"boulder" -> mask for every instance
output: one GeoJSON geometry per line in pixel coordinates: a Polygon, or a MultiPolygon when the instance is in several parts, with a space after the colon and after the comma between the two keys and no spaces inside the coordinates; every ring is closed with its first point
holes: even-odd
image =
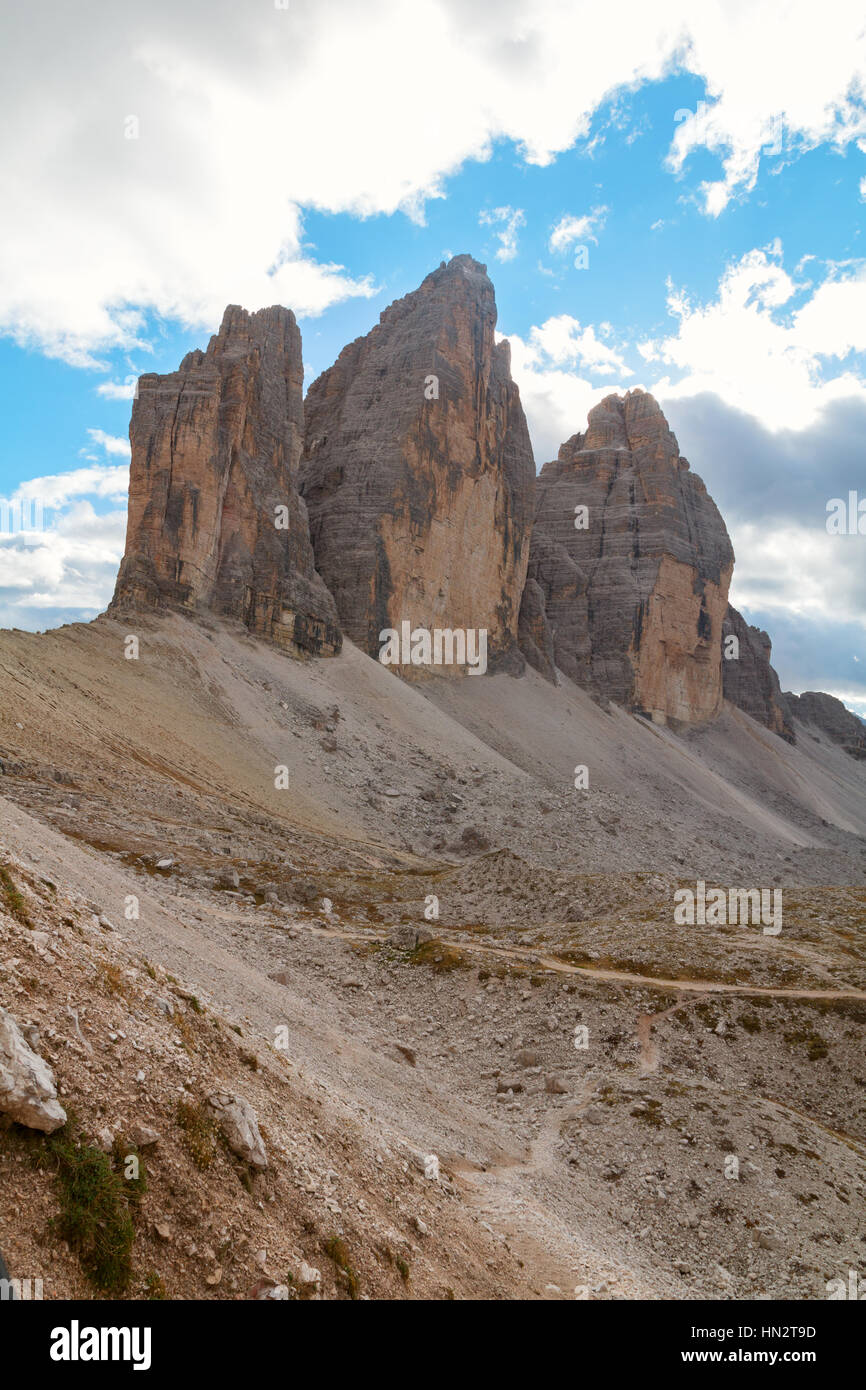
{"type": "Polygon", "coordinates": [[[13,1016],[0,1007],[0,1110],[21,1125],[47,1133],[52,1133],[66,1123],[66,1113],[58,1101],[55,1080],[52,1070],[40,1055],[31,1048],[13,1016]]]}
{"type": "Polygon", "coordinates": [[[223,1092],[215,1092],[207,1098],[207,1106],[214,1117],[223,1136],[232,1152],[243,1161],[258,1169],[267,1169],[268,1162],[255,1113],[246,1100],[234,1094],[223,1092]]]}

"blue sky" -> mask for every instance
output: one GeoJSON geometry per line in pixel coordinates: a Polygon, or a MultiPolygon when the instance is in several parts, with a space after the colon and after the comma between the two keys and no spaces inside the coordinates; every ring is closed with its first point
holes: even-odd
{"type": "Polygon", "coordinates": [[[93,616],[108,602],[123,545],[130,394],[138,372],[174,370],[186,351],[205,344],[227,302],[289,304],[301,323],[308,383],[446,256],[466,251],[488,264],[540,468],[604,393],[642,385],[658,395],[686,455],[722,509],[738,554],[731,600],[771,635],[783,688],[826,688],[866,715],[866,535],[828,536],[827,500],[866,488],[866,263],[861,232],[866,204],[866,18],[843,0],[816,24],[809,4],[615,6],[607,16],[590,4],[429,1],[411,8],[386,0],[360,7],[338,0],[290,5],[155,2],[145,17],[85,2],[75,15],[50,0],[46,10],[5,19],[14,137],[0,153],[12,217],[0,231],[0,499],[41,499],[45,530],[0,535],[0,625],[39,628],[93,616]]]}

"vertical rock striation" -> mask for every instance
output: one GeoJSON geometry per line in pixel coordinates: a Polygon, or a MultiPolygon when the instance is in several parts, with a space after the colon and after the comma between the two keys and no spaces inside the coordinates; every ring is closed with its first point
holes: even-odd
{"type": "Polygon", "coordinates": [[[723,655],[722,668],[724,696],[756,720],[789,742],[794,743],[795,739],[787,698],[782,694],[778,676],[770,662],[772,644],[767,633],[747,623],[736,609],[729,605],[723,625],[723,655]],[[725,649],[728,637],[737,637],[737,657],[728,658],[725,649]]]}
{"type": "Polygon", "coordinates": [[[302,358],[300,334],[291,310],[276,306],[253,313],[231,305],[206,350],[189,352],[176,373],[141,376],[129,426],[132,451],[127,542],[111,609],[119,612],[140,607],[205,609],[239,618],[253,631],[282,646],[320,655],[338,653],[342,641],[334,602],[315,568],[306,512],[296,485],[303,440],[302,358]]]}
{"type": "Polygon", "coordinates": [[[486,629],[491,665],[523,669],[516,643],[518,613],[528,560],[534,478],[531,445],[518,391],[511,377],[509,345],[495,342],[496,309],[493,286],[483,265],[461,254],[428,276],[417,290],[388,307],[371,333],[346,346],[335,364],[313,383],[306,400],[307,429],[300,488],[309,512],[316,564],[334,597],[345,634],[373,656],[380,650],[380,631],[409,622],[413,628],[486,629]]]}
{"type": "Polygon", "coordinates": [[[546,464],[537,479],[535,516],[526,599],[521,616],[521,645],[531,663],[552,677],[551,648],[556,668],[597,695],[664,721],[702,722],[716,717],[722,706],[721,635],[734,556],[724,522],[700,479],[691,472],[655,399],[644,391],[630,391],[624,397],[608,396],[589,413],[587,431],[563,443],[557,460],[546,464]]]}

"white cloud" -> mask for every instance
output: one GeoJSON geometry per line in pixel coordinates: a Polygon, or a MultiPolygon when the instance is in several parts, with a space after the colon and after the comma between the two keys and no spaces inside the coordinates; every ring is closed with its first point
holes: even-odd
{"type": "MultiPolygon", "coordinates": [[[[569,314],[563,314],[547,319],[543,325],[531,327],[528,343],[522,345],[524,365],[541,366],[542,364],[579,367],[591,373],[633,375],[620,354],[600,340],[593,325],[582,328],[580,322],[569,314]]],[[[604,337],[610,336],[611,324],[599,324],[598,332],[604,337]]],[[[521,341],[512,337],[512,343],[521,341]]]]}
{"type": "Polygon", "coordinates": [[[502,262],[513,260],[517,256],[518,229],[525,224],[525,216],[523,211],[506,205],[492,210],[486,210],[479,213],[479,225],[495,227],[501,225],[500,229],[494,233],[501,244],[495,253],[497,259],[502,262]]]}
{"type": "Polygon", "coordinates": [[[279,9],[267,0],[154,0],[147,6],[114,6],[109,23],[101,0],[45,0],[38,6],[18,6],[6,18],[0,117],[16,134],[5,143],[0,173],[6,206],[16,210],[0,224],[0,330],[75,364],[94,365],[108,349],[144,347],[149,313],[174,318],[195,329],[214,329],[227,301],[255,309],[278,300],[309,316],[344,298],[374,293],[370,280],[337,264],[321,263],[304,239],[302,209],[367,216],[401,210],[421,220],[426,200],[442,196],[444,181],[467,160],[488,158],[497,139],[513,140],[527,163],[544,165],[588,135],[592,114],[614,94],[683,68],[707,86],[708,116],[671,125],[674,169],[683,172],[690,153],[703,142],[724,160],[719,190],[705,188],[705,205],[717,211],[735,191],[749,187],[777,113],[781,113],[785,152],[825,139],[841,146],[864,131],[854,88],[866,66],[862,5],[846,0],[824,7],[817,21],[812,0],[762,0],[761,6],[660,0],[602,7],[551,0],[465,5],[465,1],[331,0],[279,9]],[[574,81],[575,53],[592,55],[574,81]],[[128,139],[130,114],[138,120],[138,139],[128,139]]]}
{"type": "Polygon", "coordinates": [[[131,447],[129,441],[124,438],[110,435],[98,428],[88,428],[87,433],[94,443],[102,446],[108,454],[121,455],[131,458],[131,447]]]}
{"type": "Polygon", "coordinates": [[[652,389],[660,399],[669,401],[710,391],[774,429],[804,429],[814,422],[826,405],[845,396],[866,399],[866,384],[857,373],[855,364],[843,365],[850,354],[866,351],[866,263],[841,271],[832,268],[821,284],[797,283],[781,266],[781,247],[776,242],[769,248],[751,251],[727,267],[713,301],[697,304],[682,290],[669,286],[668,310],[678,322],[676,334],[637,345],[645,360],[677,369],[678,375],[659,378],[652,389]]]}
{"type": "Polygon", "coordinates": [[[112,400],[132,400],[135,396],[137,381],[137,376],[131,374],[122,382],[116,382],[112,380],[100,383],[95,389],[97,394],[104,398],[112,400]]]}
{"type": "Polygon", "coordinates": [[[73,469],[66,473],[33,478],[21,483],[9,499],[12,506],[10,529],[0,531],[0,625],[37,629],[65,621],[90,618],[105,608],[110,600],[125,545],[129,464],[105,464],[73,469]],[[94,502],[112,504],[111,511],[97,511],[94,502]]]}
{"type": "Polygon", "coordinates": [[[554,252],[563,252],[576,243],[582,243],[589,240],[597,244],[598,238],[596,234],[603,228],[609,208],[605,206],[599,206],[592,209],[590,213],[581,216],[565,215],[552,227],[549,242],[549,251],[554,252]]]}
{"type": "Polygon", "coordinates": [[[65,473],[34,478],[21,483],[15,491],[12,501],[20,498],[38,500],[46,508],[59,509],[67,506],[77,499],[91,497],[125,504],[128,495],[129,465],[98,464],[92,467],[75,469],[65,473]]]}
{"type": "Polygon", "coordinates": [[[98,516],[90,503],[83,500],[75,503],[54,527],[39,533],[30,533],[25,537],[0,535],[0,627],[15,626],[33,629],[51,626],[58,621],[94,616],[105,608],[111,597],[118,566],[123,554],[126,528],[126,512],[119,510],[98,516]]]}
{"type": "Polygon", "coordinates": [[[866,630],[862,599],[863,578],[859,555],[859,537],[829,536],[824,527],[790,523],[774,525],[771,516],[759,520],[731,525],[730,530],[736,558],[731,600],[736,606],[765,612],[838,623],[854,623],[866,630]]]}
{"type": "Polygon", "coordinates": [[[566,314],[548,318],[542,326],[533,326],[527,339],[510,334],[512,372],[520,390],[538,464],[555,457],[562,442],[585,427],[587,411],[604,395],[627,388],[606,380],[611,377],[621,381],[634,375],[620,353],[598,338],[611,336],[610,324],[582,327],[578,320],[566,314]]]}
{"type": "Polygon", "coordinates": [[[706,5],[689,22],[687,68],[707,77],[707,99],[677,125],[669,160],[670,169],[679,173],[693,150],[708,147],[722,159],[722,178],[705,181],[700,187],[706,213],[716,217],[733,197],[753,189],[763,160],[775,172],[802,153],[826,141],[841,149],[866,133],[864,74],[866,67],[866,28],[862,6],[855,0],[842,0],[824,10],[818,23],[811,0],[795,0],[790,5],[766,0],[759,6],[706,5]]]}

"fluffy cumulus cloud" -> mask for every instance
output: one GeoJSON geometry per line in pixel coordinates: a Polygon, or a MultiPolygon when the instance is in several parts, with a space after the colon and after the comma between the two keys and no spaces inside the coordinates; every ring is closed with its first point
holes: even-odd
{"type": "Polygon", "coordinates": [[[866,15],[857,0],[839,0],[818,15],[812,2],[789,4],[734,5],[721,3],[695,6],[696,22],[689,24],[687,67],[707,76],[707,98],[693,109],[676,112],[677,128],[669,160],[670,169],[680,173],[693,151],[706,148],[719,155],[723,165],[720,178],[703,180],[698,190],[703,209],[716,217],[733,198],[753,189],[762,159],[780,165],[827,141],[841,150],[866,134],[866,15]]]}
{"type": "Polygon", "coordinates": [[[646,363],[675,370],[656,376],[656,390],[668,399],[691,397],[711,391],[773,429],[810,427],[831,402],[852,397],[866,401],[866,384],[857,370],[856,356],[866,351],[866,263],[827,270],[823,279],[815,283],[815,262],[810,260],[801,278],[790,275],[782,265],[781,244],[750,252],[726,268],[714,300],[704,304],[694,302],[679,286],[669,286],[668,308],[677,325],[676,333],[637,345],[646,363]]]}
{"type": "Polygon", "coordinates": [[[128,440],[124,438],[110,435],[98,428],[88,428],[87,433],[94,445],[103,447],[107,454],[127,457],[131,457],[131,447],[128,440]]]}
{"type": "Polygon", "coordinates": [[[781,245],[755,249],[727,266],[715,293],[702,303],[692,299],[680,287],[670,286],[669,305],[676,331],[651,341],[615,342],[609,325],[583,325],[564,314],[531,329],[526,339],[511,337],[514,374],[521,390],[539,463],[556,456],[560,442],[585,426],[587,410],[605,394],[639,385],[654,392],[695,471],[702,476],[727,522],[737,557],[731,601],[774,635],[780,675],[790,689],[825,688],[858,707],[866,701],[866,566],[863,562],[863,535],[830,535],[827,522],[835,500],[864,499],[863,441],[866,436],[866,269],[863,265],[823,266],[809,257],[793,271],[785,270],[781,245]],[[819,662],[805,656],[827,650],[828,667],[822,679],[819,662]]]}
{"type": "Polygon", "coordinates": [[[110,597],[125,543],[128,467],[108,464],[74,470],[66,474],[30,479],[0,504],[0,626],[40,630],[65,622],[92,618],[104,609],[110,597]],[[90,498],[112,505],[110,510],[97,510],[90,498]]]}
{"type": "Polygon", "coordinates": [[[626,389],[634,375],[619,350],[608,341],[613,332],[608,324],[582,326],[578,320],[566,313],[549,318],[541,326],[533,326],[526,338],[510,334],[513,374],[520,388],[537,462],[541,463],[556,457],[561,442],[585,427],[587,412],[603,395],[626,389]]]}
{"type": "Polygon", "coordinates": [[[822,139],[844,147],[863,136],[862,78],[866,53],[862,5],[841,0],[816,15],[811,0],[767,0],[758,8],[715,1],[690,7],[677,0],[602,7],[585,0],[420,1],[293,0],[285,9],[263,0],[155,0],[147,7],[49,0],[8,10],[0,110],[8,131],[2,169],[5,204],[17,211],[0,224],[0,331],[73,363],[92,366],[107,349],[144,347],[148,313],[171,317],[191,327],[214,327],[226,301],[254,307],[280,300],[309,316],[344,298],[374,293],[369,278],[319,256],[304,240],[304,208],[364,216],[401,210],[417,220],[464,161],[487,158],[498,139],[512,140],[525,162],[544,165],[588,135],[592,114],[614,94],[680,69],[704,82],[706,105],[678,121],[671,153],[672,177],[688,175],[691,153],[706,146],[716,154],[721,174],[700,192],[710,213],[751,184],[762,159],[787,159],[822,139]],[[575,83],[575,59],[591,50],[575,83]]]}
{"type": "Polygon", "coordinates": [[[95,389],[97,394],[106,400],[133,400],[136,392],[137,379],[136,375],[129,375],[121,382],[110,380],[99,383],[95,389]]]}

